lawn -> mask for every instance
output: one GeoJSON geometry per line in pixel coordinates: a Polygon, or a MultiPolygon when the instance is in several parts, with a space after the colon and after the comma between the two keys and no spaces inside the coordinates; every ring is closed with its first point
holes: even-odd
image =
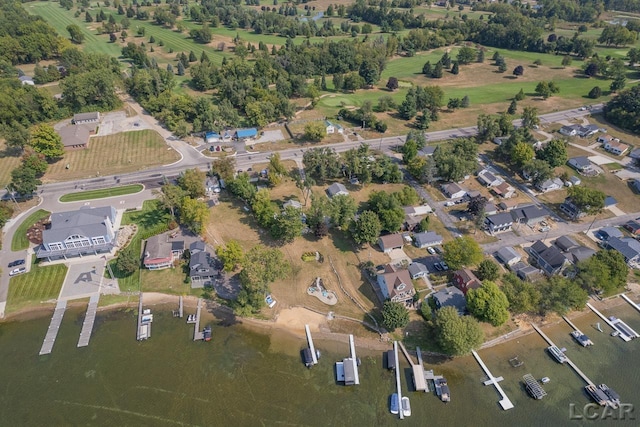
{"type": "Polygon", "coordinates": [[[153,271],[142,268],[140,274],[140,278],[143,292],[157,292],[178,295],[190,295],[201,296],[203,289],[192,289],[189,280],[185,281],[185,278],[189,279],[183,269],[185,262],[181,261],[180,265],[174,268],[153,271]]]}
{"type": "Polygon", "coordinates": [[[127,195],[141,192],[145,187],[141,184],[130,184],[132,185],[121,186],[83,192],[68,193],[59,198],[60,202],[73,202],[78,201],[98,199],[117,196],[127,195]]]}
{"type": "Polygon", "coordinates": [[[39,209],[24,219],[20,225],[16,230],[13,237],[11,245],[11,251],[17,251],[27,249],[29,246],[29,241],[26,236],[27,230],[37,222],[48,217],[52,213],[43,209],[39,209]]]}
{"type": "Polygon", "coordinates": [[[14,153],[12,150],[8,150],[5,144],[5,140],[0,140],[0,187],[4,187],[11,182],[11,171],[20,165],[21,161],[19,154],[14,153]]]}
{"type": "MultiPolygon", "coordinates": [[[[142,240],[163,232],[167,230],[170,216],[166,211],[162,210],[157,200],[148,200],[143,203],[143,210],[127,212],[123,215],[122,225],[135,224],[138,226],[138,231],[133,237],[129,245],[136,254],[142,254],[142,240]]],[[[140,266],[131,274],[125,274],[117,269],[115,264],[116,262],[114,259],[110,264],[120,287],[121,291],[138,291],[141,287],[141,277],[140,266]]]]}
{"type": "Polygon", "coordinates": [[[30,272],[11,278],[9,288],[7,303],[7,313],[16,311],[24,307],[35,303],[39,303],[57,298],[62,287],[67,270],[65,265],[59,264],[42,267],[34,263],[31,268],[30,272]]]}
{"type": "Polygon", "coordinates": [[[103,175],[113,175],[142,170],[151,167],[170,163],[179,159],[179,154],[169,147],[158,133],[152,130],[124,132],[112,135],[90,138],[89,148],[67,151],[62,159],[55,163],[50,165],[43,178],[43,182],[65,181],[93,177],[103,175]]]}

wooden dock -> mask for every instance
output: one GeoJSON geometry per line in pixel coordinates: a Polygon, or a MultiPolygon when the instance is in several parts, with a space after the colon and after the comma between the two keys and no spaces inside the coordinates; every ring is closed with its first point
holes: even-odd
{"type": "Polygon", "coordinates": [[[147,323],[143,322],[143,295],[144,294],[140,293],[139,300],[138,314],[137,327],[137,333],[136,338],[138,341],[145,340],[151,337],[151,323],[147,323]]]}
{"type": "Polygon", "coordinates": [[[562,317],[566,322],[572,328],[576,331],[580,331],[579,330],[566,316],[562,316],[562,317]]]}
{"type": "Polygon", "coordinates": [[[478,353],[474,350],[472,353],[476,360],[483,370],[488,378],[488,380],[484,382],[484,385],[493,385],[501,396],[501,400],[499,402],[503,410],[506,410],[514,408],[514,406],[503,390],[499,383],[503,378],[501,377],[494,377],[489,370],[480,357],[478,353]]]}
{"type": "Polygon", "coordinates": [[[628,297],[624,294],[621,294],[621,297],[626,301],[633,307],[638,311],[640,312],[640,305],[639,305],[635,303],[628,297]]]}
{"type": "Polygon", "coordinates": [[[400,348],[405,356],[409,364],[412,366],[416,365],[413,361],[411,357],[405,347],[402,342],[398,342],[398,344],[400,348]]]}
{"type": "Polygon", "coordinates": [[[39,353],[41,355],[50,354],[56,339],[66,308],[67,300],[58,300],[51,321],[42,345],[41,349],[39,353]]]}
{"type": "MultiPolygon", "coordinates": [[[[398,366],[395,371],[396,377],[396,386],[398,399],[399,413],[399,418],[404,419],[403,409],[401,403],[402,400],[401,387],[400,370],[398,366]]],[[[398,360],[398,343],[401,347],[406,353],[406,350],[404,350],[404,346],[400,343],[394,340],[394,352],[396,360],[398,360]]]]}
{"type": "Polygon", "coordinates": [[[314,365],[318,363],[318,361],[316,352],[311,334],[310,329],[308,325],[305,325],[305,330],[309,347],[309,349],[311,353],[312,360],[314,365]]]}
{"type": "Polygon", "coordinates": [[[183,305],[183,296],[180,296],[179,299],[179,318],[183,318],[183,312],[184,314],[183,305]]]}
{"type": "Polygon", "coordinates": [[[200,329],[201,306],[202,300],[203,299],[199,298],[197,304],[196,319],[194,325],[194,341],[203,340],[204,338],[204,334],[200,329]]]}
{"type": "Polygon", "coordinates": [[[640,335],[627,325],[623,321],[619,319],[611,320],[605,316],[589,303],[585,304],[597,315],[609,325],[613,330],[618,332],[618,336],[626,342],[632,341],[632,339],[640,337],[640,335]]]}
{"type": "MultiPolygon", "coordinates": [[[[589,378],[586,374],[584,374],[567,356],[566,364],[570,366],[588,385],[595,385],[589,378]]],[[[531,325],[550,346],[555,346],[557,347],[555,343],[536,325],[532,323],[531,325]]]]}
{"type": "Polygon", "coordinates": [[[95,294],[90,297],[89,304],[86,313],[78,343],[76,347],[84,347],[88,346],[90,340],[95,319],[97,311],[100,294],[95,294]]]}
{"type": "Polygon", "coordinates": [[[355,376],[354,383],[357,385],[361,384],[359,382],[358,363],[359,365],[358,360],[356,355],[354,339],[353,335],[349,334],[350,353],[351,357],[349,357],[353,360],[354,366],[354,378],[355,376]]]}

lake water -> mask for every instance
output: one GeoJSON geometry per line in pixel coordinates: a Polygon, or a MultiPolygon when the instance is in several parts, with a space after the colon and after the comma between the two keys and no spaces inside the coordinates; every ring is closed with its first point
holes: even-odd
{"type": "MultiPolygon", "coordinates": [[[[307,370],[301,362],[299,353],[306,341],[281,332],[256,332],[239,325],[221,326],[212,318],[214,337],[211,343],[192,342],[192,328],[182,319],[171,318],[170,307],[163,310],[154,309],[153,337],[141,344],[135,340],[136,316],[130,311],[114,311],[99,313],[89,347],[76,349],[84,312],[76,309],[67,311],[53,353],[47,356],[37,356],[50,318],[0,324],[0,426],[59,426],[64,425],[135,426],[255,426],[260,425],[351,426],[422,425],[466,426],[470,425],[541,426],[592,425],[592,421],[570,419],[569,405],[574,403],[578,414],[589,400],[583,390],[584,383],[569,367],[556,362],[545,353],[546,344],[537,333],[482,351],[480,355],[494,375],[506,378],[501,384],[516,408],[502,412],[495,388],[482,385],[485,376],[473,357],[460,358],[437,365],[426,365],[448,378],[453,402],[443,405],[433,393],[409,392],[413,415],[402,422],[388,412],[388,398],[395,388],[394,375],[384,369],[381,353],[357,349],[362,361],[359,386],[345,387],[334,382],[334,362],[349,355],[348,342],[315,342],[323,354],[317,366],[307,370]],[[544,386],[548,394],[541,402],[529,398],[521,384],[522,376],[528,372],[538,378],[549,376],[552,382],[544,386]],[[525,365],[514,369],[507,360],[516,354],[525,365]]],[[[625,343],[619,338],[610,337],[608,327],[603,323],[604,334],[592,327],[600,319],[589,313],[575,322],[596,344],[590,348],[579,347],[569,336],[570,328],[564,323],[543,329],[595,383],[606,383],[620,394],[623,401],[635,404],[634,420],[598,422],[598,425],[640,425],[640,373],[638,355],[640,340],[625,343]]],[[[606,314],[616,315],[640,332],[640,314],[626,304],[606,314]]],[[[403,389],[411,380],[408,365],[403,358],[403,389]]]]}

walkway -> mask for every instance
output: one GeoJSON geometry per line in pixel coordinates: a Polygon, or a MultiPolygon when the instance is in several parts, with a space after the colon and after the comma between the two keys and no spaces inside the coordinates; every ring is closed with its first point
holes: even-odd
{"type": "Polygon", "coordinates": [[[51,321],[42,346],[39,355],[51,354],[52,350],[54,344],[66,309],[66,300],[59,300],[56,305],[51,321]]]}
{"type": "Polygon", "coordinates": [[[92,331],[97,311],[100,294],[95,295],[91,296],[83,324],[82,329],[78,343],[77,347],[84,347],[88,346],[92,331]]]}

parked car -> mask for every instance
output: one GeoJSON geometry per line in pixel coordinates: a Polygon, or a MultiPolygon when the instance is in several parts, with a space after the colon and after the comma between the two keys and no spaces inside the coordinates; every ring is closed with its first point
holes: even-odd
{"type": "Polygon", "coordinates": [[[272,297],[270,294],[266,296],[265,301],[267,304],[269,308],[273,308],[275,306],[276,302],[276,300],[272,298],[272,297]]]}
{"type": "Polygon", "coordinates": [[[427,247],[427,251],[431,254],[434,255],[432,254],[436,254],[436,252],[433,247],[427,247]]]}
{"type": "Polygon", "coordinates": [[[435,263],[434,266],[437,271],[441,271],[443,270],[441,265],[439,264],[441,263],[435,263]]]}
{"type": "Polygon", "coordinates": [[[435,248],[434,246],[434,250],[437,252],[435,253],[441,254],[442,252],[440,248],[436,246],[435,248]]]}
{"type": "Polygon", "coordinates": [[[24,267],[20,267],[13,270],[8,274],[11,276],[15,276],[26,272],[26,268],[24,267]]]}
{"type": "Polygon", "coordinates": [[[452,201],[449,201],[445,203],[444,206],[447,207],[454,206],[456,203],[452,201]]]}
{"type": "Polygon", "coordinates": [[[26,264],[24,259],[19,259],[21,260],[15,260],[9,263],[8,266],[9,267],[14,267],[26,264]]]}
{"type": "Polygon", "coordinates": [[[449,270],[449,266],[445,263],[447,262],[442,261],[440,264],[443,270],[449,270]]]}

